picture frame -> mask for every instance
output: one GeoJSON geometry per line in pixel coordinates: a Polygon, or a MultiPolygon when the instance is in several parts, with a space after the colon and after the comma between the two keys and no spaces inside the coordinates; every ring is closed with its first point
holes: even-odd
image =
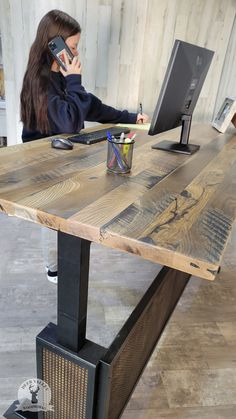
{"type": "Polygon", "coordinates": [[[219,131],[219,132],[224,133],[232,121],[235,127],[236,125],[236,98],[230,97],[226,97],[215,118],[212,123],[212,126],[219,131]]]}
{"type": "Polygon", "coordinates": [[[232,121],[231,121],[235,127],[236,129],[236,114],[235,112],[233,119],[232,117],[232,121]]]}

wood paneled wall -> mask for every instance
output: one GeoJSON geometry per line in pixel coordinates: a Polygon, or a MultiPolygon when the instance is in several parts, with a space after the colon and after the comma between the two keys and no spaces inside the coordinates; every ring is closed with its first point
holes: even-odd
{"type": "Polygon", "coordinates": [[[215,109],[214,114],[216,114],[224,100],[226,96],[231,96],[236,98],[236,16],[235,16],[233,25],[227,51],[224,62],[223,71],[222,71],[220,83],[215,105],[215,109]]]}
{"type": "Polygon", "coordinates": [[[8,144],[20,143],[21,126],[19,122],[19,96],[30,46],[34,39],[38,22],[45,13],[51,9],[56,8],[66,11],[78,20],[82,27],[82,36],[79,48],[83,69],[83,82],[87,90],[99,96],[104,102],[120,108],[126,108],[136,112],[139,102],[143,102],[144,111],[151,116],[159,93],[174,40],[179,39],[212,49],[216,52],[194,114],[194,120],[211,122],[216,107],[227,94],[236,95],[235,88],[236,69],[235,60],[236,28],[234,22],[236,10],[236,0],[230,0],[40,0],[0,0],[0,28],[3,44],[3,56],[6,84],[8,140],[8,144]]]}

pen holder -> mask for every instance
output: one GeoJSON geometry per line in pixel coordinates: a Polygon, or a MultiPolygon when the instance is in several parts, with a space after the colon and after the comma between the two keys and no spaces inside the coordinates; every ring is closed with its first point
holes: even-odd
{"type": "Polygon", "coordinates": [[[125,173],[129,173],[131,169],[132,165],[133,149],[135,141],[129,139],[125,139],[122,141],[118,141],[120,140],[115,138],[108,141],[107,164],[107,171],[119,174],[125,173]]]}

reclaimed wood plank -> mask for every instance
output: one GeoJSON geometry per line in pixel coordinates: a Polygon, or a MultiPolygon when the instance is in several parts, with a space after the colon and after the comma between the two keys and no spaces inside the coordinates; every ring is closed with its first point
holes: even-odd
{"type": "Polygon", "coordinates": [[[196,126],[191,130],[191,142],[201,144],[200,151],[192,156],[179,155],[151,149],[151,145],[165,138],[178,139],[179,129],[166,133],[157,137],[150,137],[144,132],[139,133],[135,145],[132,172],[124,177],[106,173],[106,142],[91,146],[75,145],[74,150],[67,152],[51,149],[50,139],[41,140],[32,145],[21,145],[0,155],[0,199],[1,211],[12,215],[84,238],[139,255],[147,259],[209,279],[213,279],[217,273],[224,248],[230,233],[232,223],[235,217],[235,185],[232,180],[235,176],[236,146],[236,137],[230,133],[222,135],[210,127],[196,126]],[[204,237],[209,236],[209,227],[214,229],[214,241],[205,240],[205,246],[199,246],[204,237]],[[214,227],[213,218],[217,220],[218,228],[214,227]]]}

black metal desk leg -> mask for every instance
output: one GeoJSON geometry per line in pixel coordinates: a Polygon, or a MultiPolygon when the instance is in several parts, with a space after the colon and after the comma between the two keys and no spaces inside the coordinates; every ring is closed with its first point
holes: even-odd
{"type": "Polygon", "coordinates": [[[37,376],[48,384],[51,391],[51,403],[54,407],[54,413],[47,412],[43,419],[90,419],[94,418],[96,390],[96,379],[99,362],[106,350],[97,344],[85,339],[86,331],[87,305],[89,270],[90,242],[58,231],[58,326],[50,323],[40,333],[36,338],[37,346],[37,376]]]}
{"type": "Polygon", "coordinates": [[[89,268],[90,246],[91,242],[59,231],[58,234],[58,326],[57,331],[58,343],[76,352],[84,345],[86,332],[87,307],[89,268]]]}

